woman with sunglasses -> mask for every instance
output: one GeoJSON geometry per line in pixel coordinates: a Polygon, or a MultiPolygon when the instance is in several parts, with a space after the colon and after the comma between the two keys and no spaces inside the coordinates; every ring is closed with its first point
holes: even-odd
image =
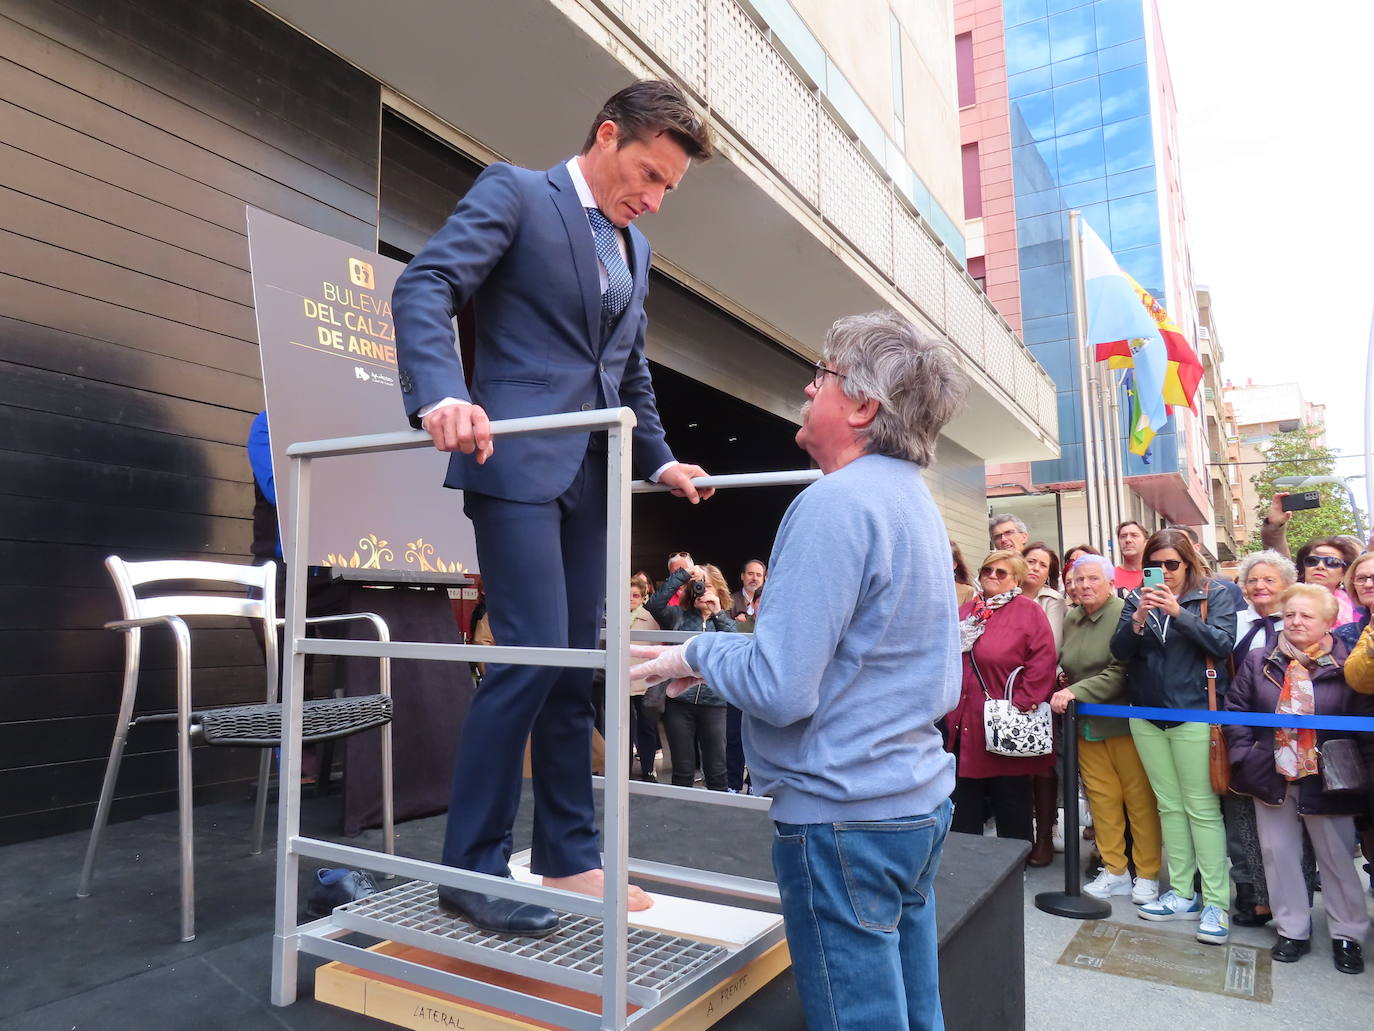
{"type": "MultiPolygon", "coordinates": [[[[1110,646],[1114,655],[1127,664],[1131,705],[1159,709],[1199,710],[1208,708],[1208,680],[1214,679],[1219,704],[1228,682],[1227,662],[1235,642],[1236,615],[1231,593],[1223,584],[1210,580],[1208,570],[1186,533],[1178,530],[1158,530],[1146,541],[1143,570],[1161,569],[1163,583],[1130,591],[1110,646]]],[[[1144,920],[1199,920],[1197,939],[1205,944],[1224,944],[1229,936],[1231,889],[1220,801],[1212,789],[1209,771],[1210,730],[1208,724],[1131,718],[1131,733],[1157,799],[1171,889],[1136,911],[1144,920]],[[1194,877],[1201,871],[1202,900],[1193,895],[1194,877]]]]}
{"type": "MultiPolygon", "coordinates": [[[[1000,550],[988,554],[978,571],[979,593],[959,608],[963,673],[960,701],[946,719],[946,742],[956,761],[956,784],[952,797],[955,805],[952,830],[981,835],[988,805],[993,813],[998,837],[1032,840],[1031,776],[1053,770],[1054,756],[1012,757],[987,752],[983,718],[984,704],[989,695],[1002,698],[1009,679],[1014,674],[1012,702],[1026,711],[1049,699],[1055,688],[1056,652],[1050,625],[1040,606],[1021,593],[1027,565],[1018,551],[1000,550]]],[[[1031,865],[1047,865],[1054,851],[1047,858],[1031,865]]]]}
{"type": "Polygon", "coordinates": [[[1343,588],[1347,571],[1358,555],[1358,550],[1349,539],[1342,537],[1323,537],[1311,540],[1299,550],[1295,561],[1300,581],[1322,587],[1331,592],[1337,601],[1338,611],[1335,625],[1339,627],[1356,621],[1358,617],[1350,595],[1343,588]]]}
{"type": "Polygon", "coordinates": [[[1345,591],[1365,611],[1361,617],[1336,629],[1335,634],[1346,646],[1350,653],[1345,668],[1345,674],[1348,685],[1359,694],[1374,695],[1374,633],[1371,629],[1370,613],[1374,611],[1374,552],[1365,552],[1354,560],[1347,571],[1345,581],[1345,591]]]}

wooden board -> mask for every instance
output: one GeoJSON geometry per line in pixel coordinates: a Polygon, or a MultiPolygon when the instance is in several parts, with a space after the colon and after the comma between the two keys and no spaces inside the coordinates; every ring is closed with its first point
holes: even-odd
{"type": "MultiPolygon", "coordinates": [[[[359,967],[337,962],[319,967],[314,978],[316,1000],[410,1029],[461,1028],[465,1031],[518,1031],[557,1028],[551,1024],[414,985],[359,967]]],[[[785,940],[773,946],[741,970],[726,978],[653,1030],[660,1031],[705,1031],[763,987],[791,964],[785,940]]],[[[487,982],[593,1013],[601,1013],[601,997],[391,942],[382,942],[369,950],[487,982]]]]}

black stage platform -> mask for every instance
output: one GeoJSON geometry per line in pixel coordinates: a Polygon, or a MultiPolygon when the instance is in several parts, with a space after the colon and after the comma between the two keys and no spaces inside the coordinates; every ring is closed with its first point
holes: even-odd
{"type": "MultiPolygon", "coordinates": [[[[196,808],[197,941],[178,943],[177,831],[174,812],[113,825],[108,829],[90,899],[73,897],[87,836],[72,834],[0,848],[0,881],[5,912],[0,924],[0,1031],[47,1031],[100,1028],[104,1031],[240,1031],[272,1028],[376,1031],[380,1022],[313,1001],[314,958],[302,956],[299,1002],[285,1009],[268,1003],[275,858],[247,855],[252,806],[245,801],[196,808]]],[[[938,881],[942,995],[949,1029],[1016,1031],[1024,1027],[1024,993],[1022,860],[1025,844],[951,834],[938,881]]],[[[638,858],[679,863],[770,880],[770,826],[762,813],[633,798],[631,852],[638,858]]],[[[775,1031],[804,1027],[789,971],[716,1026],[729,1031],[775,1031]]],[[[398,852],[429,860],[439,855],[443,816],[405,823],[397,830],[398,852]]],[[[337,795],[304,802],[302,833],[335,838],[342,805],[337,795]]],[[[514,835],[518,848],[528,839],[529,797],[514,835]]],[[[370,831],[351,843],[379,849],[379,834],[370,831]]],[[[302,900],[307,889],[303,863],[302,900]]]]}

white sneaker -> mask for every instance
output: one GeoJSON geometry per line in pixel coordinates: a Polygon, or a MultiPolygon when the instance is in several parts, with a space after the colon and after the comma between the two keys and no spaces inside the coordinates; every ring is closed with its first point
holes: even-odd
{"type": "Polygon", "coordinates": [[[1203,908],[1196,939],[1201,943],[1221,945],[1226,943],[1229,937],[1229,914],[1219,906],[1209,904],[1203,908]]]}
{"type": "Polygon", "coordinates": [[[1056,822],[1052,829],[1052,842],[1053,848],[1056,853],[1062,853],[1065,847],[1064,843],[1063,824],[1063,809],[1056,810],[1056,822]]]}
{"type": "Polygon", "coordinates": [[[1155,902],[1159,898],[1158,880],[1136,877],[1131,895],[1133,904],[1142,905],[1155,902]]]}
{"type": "Polygon", "coordinates": [[[1162,921],[1182,919],[1191,920],[1199,920],[1202,908],[1199,900],[1196,896],[1182,897],[1171,888],[1153,902],[1143,905],[1136,911],[1140,918],[1153,921],[1162,921]]]}
{"type": "Polygon", "coordinates": [[[1103,868],[1094,880],[1084,885],[1083,889],[1084,893],[1100,899],[1107,899],[1113,896],[1124,896],[1132,893],[1132,882],[1128,873],[1114,874],[1103,868]]]}

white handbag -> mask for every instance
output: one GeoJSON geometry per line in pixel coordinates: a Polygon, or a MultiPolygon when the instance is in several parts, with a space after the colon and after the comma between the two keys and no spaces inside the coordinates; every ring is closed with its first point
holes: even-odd
{"type": "Polygon", "coordinates": [[[986,749],[989,753],[1011,757],[1036,757],[1052,754],[1054,743],[1051,706],[1046,702],[1041,702],[1027,712],[1013,704],[1012,698],[1015,681],[1025,668],[1021,665],[1012,670],[1006,680],[1004,698],[992,697],[970,650],[970,662],[985,694],[983,717],[986,749]]]}

